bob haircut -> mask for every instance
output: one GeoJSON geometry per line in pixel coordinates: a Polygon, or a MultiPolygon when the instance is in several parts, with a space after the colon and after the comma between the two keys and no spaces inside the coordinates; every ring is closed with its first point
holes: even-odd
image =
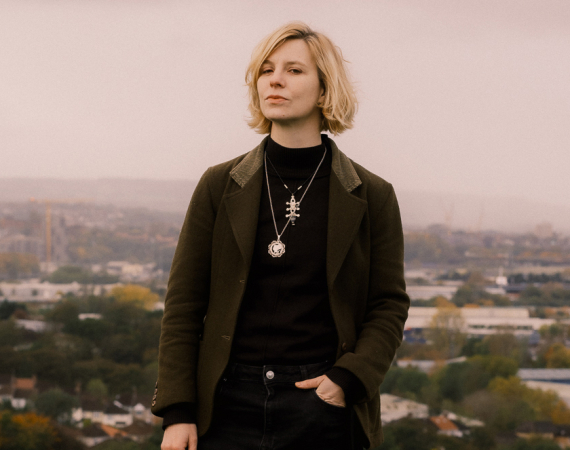
{"type": "Polygon", "coordinates": [[[321,108],[322,116],[321,131],[330,131],[333,135],[337,135],[353,127],[353,119],[357,109],[357,101],[353,86],[349,79],[342,55],[341,50],[333,44],[331,40],[321,33],[312,30],[309,26],[302,22],[291,22],[279,28],[263,39],[253,51],[251,60],[246,72],[246,82],[249,94],[249,103],[248,108],[251,115],[248,125],[262,135],[270,133],[272,122],[265,117],[261,111],[257,84],[260,74],[261,66],[271,53],[288,40],[301,39],[307,43],[318,68],[318,75],[325,92],[324,102],[316,104],[321,108]]]}

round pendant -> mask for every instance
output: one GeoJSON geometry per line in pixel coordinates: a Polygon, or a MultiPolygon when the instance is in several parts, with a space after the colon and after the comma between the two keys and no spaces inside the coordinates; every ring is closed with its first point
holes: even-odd
{"type": "Polygon", "coordinates": [[[281,257],[285,252],[285,244],[283,243],[279,240],[273,240],[270,245],[269,243],[268,249],[268,253],[273,257],[281,257]]]}

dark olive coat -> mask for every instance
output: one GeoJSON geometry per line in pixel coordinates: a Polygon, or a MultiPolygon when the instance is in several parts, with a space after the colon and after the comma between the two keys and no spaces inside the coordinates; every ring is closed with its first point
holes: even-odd
{"type": "MultiPolygon", "coordinates": [[[[247,154],[208,169],[196,187],[182,228],[169,279],[159,350],[159,374],[151,411],[159,417],[166,406],[181,402],[197,403],[197,423],[199,435],[204,435],[211,423],[216,387],[229,360],[238,313],[246,285],[255,242],[261,191],[264,178],[263,155],[266,138],[260,145],[247,154]]],[[[347,158],[331,139],[332,152],[327,239],[327,281],[331,308],[339,339],[336,366],[350,370],[366,388],[366,396],[353,406],[364,433],[361,437],[363,447],[378,446],[382,440],[379,387],[401,342],[409,304],[403,273],[403,237],[399,210],[393,186],[347,158]]]]}

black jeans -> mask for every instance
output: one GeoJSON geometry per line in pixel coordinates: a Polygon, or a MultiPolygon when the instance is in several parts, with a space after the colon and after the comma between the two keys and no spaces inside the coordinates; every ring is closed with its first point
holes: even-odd
{"type": "Polygon", "coordinates": [[[326,403],[317,396],[315,389],[302,390],[296,387],[293,383],[322,375],[333,365],[329,362],[302,366],[286,366],[268,365],[261,367],[233,364],[226,371],[217,394],[212,425],[206,434],[198,440],[198,450],[352,450],[352,407],[338,407],[326,403]]]}

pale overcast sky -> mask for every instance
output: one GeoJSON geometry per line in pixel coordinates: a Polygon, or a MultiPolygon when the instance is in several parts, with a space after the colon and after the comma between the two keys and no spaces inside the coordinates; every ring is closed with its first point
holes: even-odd
{"type": "Polygon", "coordinates": [[[373,0],[206,1],[60,0],[42,1],[0,0],[0,177],[197,179],[207,167],[232,158],[253,148],[262,139],[244,123],[247,115],[244,73],[253,48],[261,38],[286,21],[301,20],[330,36],[343,51],[358,89],[360,105],[355,128],[334,139],[346,154],[401,189],[517,197],[570,206],[570,0],[373,0]]]}

